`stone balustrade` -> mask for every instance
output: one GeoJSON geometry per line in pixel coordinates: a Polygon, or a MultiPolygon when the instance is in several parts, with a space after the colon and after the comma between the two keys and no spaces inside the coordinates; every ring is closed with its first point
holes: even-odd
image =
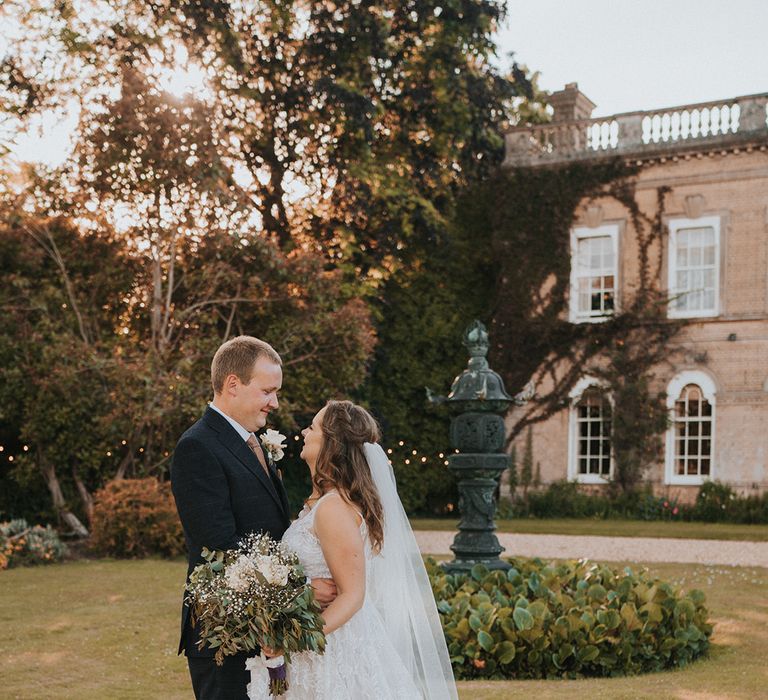
{"type": "Polygon", "coordinates": [[[714,150],[768,143],[768,92],[724,100],[646,111],[631,112],[605,117],[554,122],[546,125],[513,128],[505,134],[505,166],[513,167],[555,164],[578,160],[589,160],[603,157],[622,156],[641,159],[709,149],[714,150]]]}

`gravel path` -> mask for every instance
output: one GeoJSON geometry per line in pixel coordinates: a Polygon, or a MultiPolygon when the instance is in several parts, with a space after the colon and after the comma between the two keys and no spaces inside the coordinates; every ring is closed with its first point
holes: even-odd
{"type": "MultiPolygon", "coordinates": [[[[500,542],[505,548],[504,556],[514,556],[571,559],[586,558],[597,561],[624,561],[690,563],[723,565],[768,567],[768,542],[759,542],[658,538],[645,538],[524,534],[506,533],[497,533],[500,542]]],[[[422,553],[437,555],[451,554],[449,547],[456,533],[447,531],[414,531],[422,553]]]]}

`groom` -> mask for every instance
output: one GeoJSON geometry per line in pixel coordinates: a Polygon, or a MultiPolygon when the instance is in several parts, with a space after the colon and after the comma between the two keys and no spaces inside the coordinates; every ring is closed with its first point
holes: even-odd
{"type": "MultiPolygon", "coordinates": [[[[211,375],[214,397],[201,419],[183,434],[175,449],[171,470],[172,489],[185,536],[189,560],[187,578],[195,566],[203,562],[201,549],[220,550],[234,548],[240,539],[252,532],[264,532],[279,540],[290,523],[287,494],[273,465],[254,434],[265,426],[269,413],[277,408],[282,379],[281,358],[269,344],[251,336],[238,336],[220,346],[212,360],[211,375]]],[[[198,648],[199,628],[191,623],[189,607],[182,606],[181,635],[178,653],[186,655],[195,696],[199,700],[247,700],[246,686],[250,679],[245,667],[246,653],[226,657],[223,666],[217,666],[213,660],[214,650],[198,648]]],[[[312,580],[315,596],[322,605],[326,605],[336,596],[333,582],[326,580],[312,580]]]]}

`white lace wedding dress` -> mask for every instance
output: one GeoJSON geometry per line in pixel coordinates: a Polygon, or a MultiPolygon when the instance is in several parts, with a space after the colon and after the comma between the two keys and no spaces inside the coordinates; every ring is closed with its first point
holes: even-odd
{"type": "MultiPolygon", "coordinates": [[[[382,618],[372,601],[367,596],[363,606],[353,617],[327,637],[325,653],[321,655],[310,652],[293,654],[287,670],[288,692],[282,697],[290,700],[420,700],[422,696],[386,633],[382,618]]],[[[325,498],[339,496],[334,492],[328,492],[310,509],[305,508],[284,534],[283,543],[298,555],[308,578],[332,578],[313,528],[314,517],[318,506],[325,498]]],[[[248,659],[246,664],[251,673],[251,682],[248,687],[249,700],[269,700],[267,672],[258,659],[248,659]]],[[[365,543],[366,571],[368,576],[373,555],[367,535],[367,529],[364,522],[360,526],[365,543]]]]}

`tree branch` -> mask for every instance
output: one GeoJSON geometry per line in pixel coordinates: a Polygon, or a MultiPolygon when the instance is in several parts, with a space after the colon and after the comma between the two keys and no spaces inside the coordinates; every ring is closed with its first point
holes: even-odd
{"type": "Polygon", "coordinates": [[[84,343],[90,347],[91,341],[87,332],[86,327],[75,296],[73,287],[64,260],[48,227],[44,227],[43,232],[47,239],[49,245],[45,244],[31,226],[24,226],[24,230],[38,243],[55,262],[61,273],[63,280],[66,294],[77,320],[80,335],[84,343]]]}

